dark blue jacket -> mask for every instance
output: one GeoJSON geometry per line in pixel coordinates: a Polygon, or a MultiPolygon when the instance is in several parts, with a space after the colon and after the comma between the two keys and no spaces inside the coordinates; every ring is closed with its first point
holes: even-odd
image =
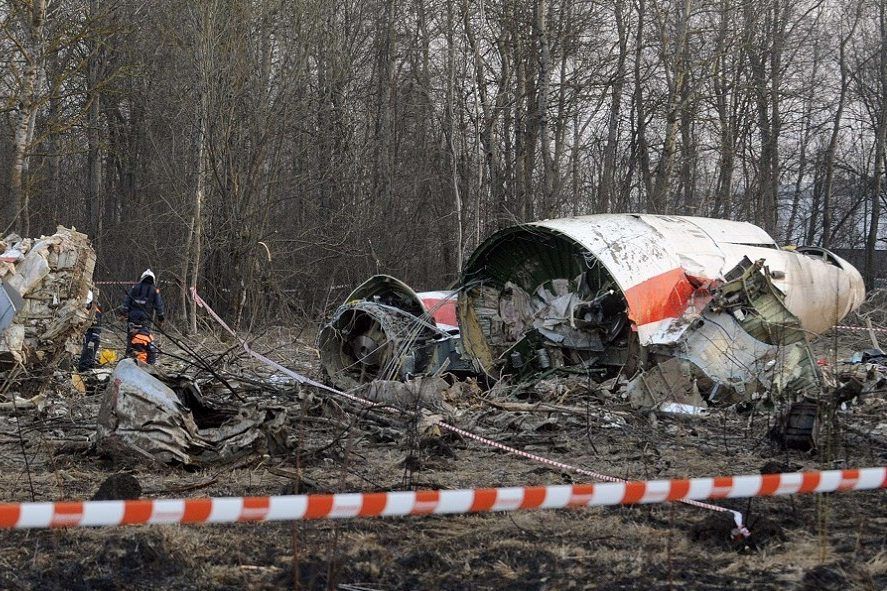
{"type": "Polygon", "coordinates": [[[91,310],[95,307],[95,313],[92,324],[88,330],[88,333],[96,334],[100,334],[102,330],[103,314],[103,310],[101,306],[96,302],[92,302],[87,308],[87,310],[91,310]]]}
{"type": "Polygon", "coordinates": [[[130,323],[139,324],[150,324],[155,313],[159,321],[164,321],[164,304],[159,291],[150,280],[138,283],[129,290],[123,305],[123,311],[130,323]]]}

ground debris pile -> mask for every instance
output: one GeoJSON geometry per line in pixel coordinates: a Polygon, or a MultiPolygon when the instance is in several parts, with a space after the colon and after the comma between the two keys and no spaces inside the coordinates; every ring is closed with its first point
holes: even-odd
{"type": "Polygon", "coordinates": [[[246,452],[260,453],[279,453],[286,448],[286,409],[265,403],[245,404],[238,407],[209,405],[201,396],[195,382],[175,382],[156,370],[151,372],[133,360],[127,359],[119,363],[106,390],[99,414],[95,443],[99,453],[116,457],[130,457],[134,454],[163,463],[176,463],[191,465],[242,455],[246,452]],[[176,393],[162,379],[180,387],[176,393]]]}
{"type": "Polygon", "coordinates": [[[60,226],[55,234],[35,239],[10,235],[0,241],[0,349],[0,372],[7,371],[19,363],[28,373],[34,373],[59,361],[63,354],[75,354],[79,352],[81,339],[89,320],[89,314],[84,305],[88,291],[92,288],[95,254],[86,235],[60,226]]]}
{"type": "MultiPolygon", "coordinates": [[[[212,375],[201,365],[164,357],[154,378],[165,389],[164,406],[151,398],[139,402],[147,412],[165,412],[153,432],[147,420],[130,422],[138,428],[127,434],[118,426],[109,437],[138,443],[142,452],[120,444],[123,454],[99,457],[83,448],[73,453],[64,450],[73,440],[95,431],[101,405],[111,405],[112,385],[79,393],[61,379],[47,397],[44,409],[32,408],[19,413],[36,500],[134,497],[168,498],[507,486],[590,482],[587,476],[511,454],[434,427],[433,416],[471,432],[530,453],[619,478],[661,478],[822,468],[822,451],[782,450],[766,437],[778,414],[756,406],[713,407],[705,417],[633,409],[627,396],[627,379],[621,376],[598,382],[586,375],[568,373],[486,387],[472,380],[452,380],[445,374],[398,382],[374,382],[348,392],[373,401],[371,407],[317,389],[307,389],[235,352],[209,335],[201,335],[193,350],[215,361],[212,375]],[[228,457],[217,445],[237,438],[211,439],[209,430],[245,424],[236,417],[240,409],[283,408],[281,454],[269,452],[275,444],[255,422],[239,433],[255,440],[228,457]]],[[[853,580],[873,580],[872,588],[884,587],[883,551],[886,529],[879,492],[832,496],[827,536],[818,542],[818,501],[810,496],[719,502],[747,514],[754,544],[740,547],[731,537],[730,517],[678,505],[412,519],[229,525],[198,528],[177,527],[11,532],[4,542],[0,587],[30,589],[65,588],[71,577],[82,577],[86,588],[282,588],[298,578],[303,588],[382,589],[423,588],[665,588],[669,576],[688,588],[800,588],[802,579],[817,581],[821,542],[828,566],[852,554],[858,567],[853,580]],[[62,568],[64,564],[84,564],[81,570],[62,568]]],[[[883,431],[887,397],[874,390],[835,409],[844,427],[832,444],[836,467],[887,463],[887,431],[883,431]]],[[[14,500],[31,499],[15,423],[0,414],[4,498],[14,500]]],[[[282,333],[257,339],[253,345],[313,379],[322,371],[315,351],[292,336],[282,333]]],[[[146,368],[122,361],[110,385],[127,369],[146,373],[146,368]]],[[[839,359],[852,359],[854,349],[842,349],[839,359]]]]}

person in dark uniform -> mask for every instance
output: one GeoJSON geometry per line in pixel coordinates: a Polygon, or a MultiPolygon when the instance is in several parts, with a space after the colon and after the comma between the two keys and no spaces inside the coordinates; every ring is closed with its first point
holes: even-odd
{"type": "Polygon", "coordinates": [[[127,358],[132,356],[134,344],[143,347],[151,349],[153,353],[138,356],[147,359],[146,363],[153,364],[156,360],[156,347],[153,343],[150,327],[155,318],[159,327],[163,325],[164,319],[164,304],[159,290],[155,284],[155,275],[151,269],[147,269],[142,273],[139,283],[135,284],[128,292],[121,311],[128,321],[128,335],[126,353],[127,358]]]}
{"type": "Polygon", "coordinates": [[[86,310],[89,311],[95,310],[92,325],[87,330],[85,334],[80,358],[78,364],[78,371],[82,372],[94,368],[96,361],[96,355],[100,348],[103,313],[103,311],[99,303],[95,300],[93,291],[89,290],[86,301],[86,310]]]}

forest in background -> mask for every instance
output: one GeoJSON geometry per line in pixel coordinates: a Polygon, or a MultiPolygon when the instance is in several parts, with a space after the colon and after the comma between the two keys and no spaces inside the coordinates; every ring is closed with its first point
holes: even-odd
{"type": "Polygon", "coordinates": [[[242,324],[265,320],[286,309],[313,314],[374,272],[391,273],[420,288],[441,288],[456,280],[463,259],[492,231],[516,222],[578,214],[632,211],[723,217],[757,222],[781,242],[867,250],[863,271],[870,285],[876,269],[875,251],[887,249],[884,176],[887,127],[887,0],[196,0],[0,0],[0,230],[28,235],[52,232],[58,223],[88,232],[98,252],[97,279],[135,279],[147,265],[155,269],[172,305],[193,322],[186,293],[195,284],[225,313],[242,324]]]}

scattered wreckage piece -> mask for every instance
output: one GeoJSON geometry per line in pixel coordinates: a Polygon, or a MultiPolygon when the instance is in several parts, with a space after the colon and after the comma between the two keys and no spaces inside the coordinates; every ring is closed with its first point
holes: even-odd
{"type": "Polygon", "coordinates": [[[762,261],[754,263],[745,258],[735,269],[726,274],[726,283],[708,290],[708,302],[700,312],[689,308],[682,318],[682,337],[667,345],[650,344],[647,353],[654,360],[664,360],[646,372],[640,372],[629,384],[629,393],[633,406],[653,408],[664,402],[674,402],[696,406],[726,404],[767,396],[780,400],[794,401],[817,398],[823,387],[820,371],[799,320],[785,307],[782,294],[774,287],[762,261]],[[656,394],[650,386],[650,373],[658,376],[656,394]],[[674,368],[669,374],[664,368],[674,368]]]}
{"type": "Polygon", "coordinates": [[[836,368],[831,367],[827,362],[823,362],[821,369],[827,395],[817,398],[810,396],[783,407],[777,415],[776,421],[768,434],[771,439],[785,449],[795,449],[808,452],[816,447],[825,417],[836,419],[840,416],[839,410],[846,409],[848,404],[871,404],[887,387],[887,356],[879,348],[855,352],[849,360],[839,361],[836,368]]]}
{"type": "Polygon", "coordinates": [[[458,413],[454,407],[449,404],[448,400],[461,398],[461,388],[464,382],[458,382],[452,386],[440,376],[433,375],[429,376],[420,376],[402,381],[390,380],[377,380],[363,385],[353,391],[354,394],[372,402],[402,411],[410,422],[415,421],[415,428],[422,439],[434,439],[443,435],[438,424],[442,421],[455,421],[458,413]]]}
{"type": "Polygon", "coordinates": [[[420,376],[406,381],[378,380],[363,385],[353,393],[374,403],[389,405],[408,412],[413,412],[418,408],[432,409],[453,414],[454,410],[447,404],[444,393],[451,387],[443,378],[436,376],[420,376]]]}
{"type": "Polygon", "coordinates": [[[748,398],[762,390],[799,399],[819,389],[819,376],[806,336],[827,330],[864,301],[862,277],[854,267],[826,250],[809,247],[781,250],[768,234],[752,224],[723,220],[675,216],[612,214],[549,220],[506,228],[491,236],[472,255],[464,268],[457,310],[464,348],[494,380],[507,376],[519,380],[555,369],[596,374],[633,376],[672,358],[679,360],[654,375],[663,395],[635,385],[635,403],[640,406],[676,401],[661,399],[677,378],[679,390],[691,397],[685,403],[695,407],[702,399],[713,402],[748,398]]]}
{"type": "Polygon", "coordinates": [[[824,406],[814,401],[799,401],[786,406],[778,416],[776,422],[769,432],[769,437],[784,449],[794,449],[802,451],[809,451],[815,448],[818,440],[821,426],[820,416],[824,410],[824,406]]]}
{"type": "Polygon", "coordinates": [[[44,393],[38,394],[30,398],[23,398],[13,392],[10,402],[0,402],[0,411],[7,411],[11,410],[16,411],[30,409],[36,409],[39,411],[45,407],[47,395],[44,393]]]}
{"type": "Polygon", "coordinates": [[[35,239],[10,235],[0,241],[0,373],[20,364],[31,373],[56,363],[64,352],[74,355],[79,352],[83,333],[89,322],[89,314],[84,305],[88,292],[91,288],[95,261],[95,253],[86,235],[60,226],[54,235],[35,239]]]}
{"type": "Polygon", "coordinates": [[[476,371],[472,363],[463,356],[455,310],[456,293],[446,291],[417,293],[404,283],[388,275],[376,275],[357,287],[335,311],[318,335],[317,344],[325,374],[335,386],[346,390],[377,379],[392,379],[403,380],[415,375],[437,373],[445,371],[458,375],[473,375],[476,371]]]}
{"type": "Polygon", "coordinates": [[[872,394],[887,391],[887,355],[880,349],[869,349],[855,352],[848,361],[840,362],[836,369],[827,366],[823,369],[835,385],[834,398],[836,403],[840,404],[859,398],[864,398],[872,394]]]}
{"type": "Polygon", "coordinates": [[[116,457],[146,459],[168,464],[177,463],[187,465],[205,464],[221,458],[229,458],[248,451],[277,453],[286,448],[286,410],[280,407],[251,405],[243,405],[237,409],[213,407],[201,398],[199,390],[193,382],[177,382],[131,359],[125,359],[119,363],[107,388],[100,411],[95,440],[97,452],[116,457]],[[177,392],[159,378],[177,386],[177,392]]]}

